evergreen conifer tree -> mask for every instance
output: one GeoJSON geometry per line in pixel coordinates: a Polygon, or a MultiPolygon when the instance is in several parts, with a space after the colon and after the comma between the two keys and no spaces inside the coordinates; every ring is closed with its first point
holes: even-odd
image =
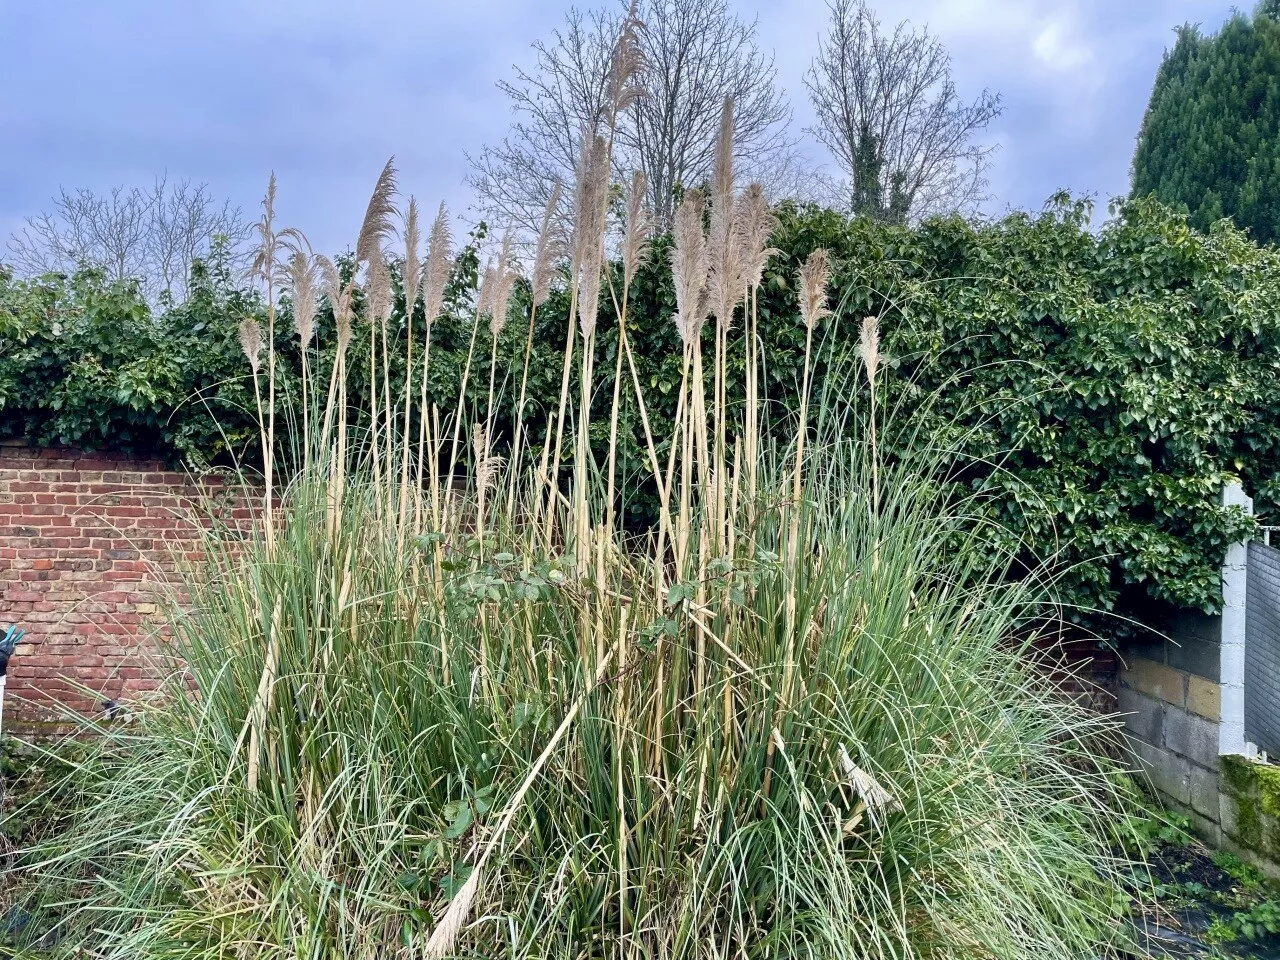
{"type": "Polygon", "coordinates": [[[1179,29],[1173,50],[1167,52],[1158,72],[1133,161],[1132,195],[1154,194],[1165,203],[1188,210],[1193,225],[1204,230],[1214,221],[1228,215],[1262,244],[1280,239],[1280,0],[1262,0],[1251,18],[1237,13],[1216,35],[1206,35],[1190,24],[1179,29]]]}

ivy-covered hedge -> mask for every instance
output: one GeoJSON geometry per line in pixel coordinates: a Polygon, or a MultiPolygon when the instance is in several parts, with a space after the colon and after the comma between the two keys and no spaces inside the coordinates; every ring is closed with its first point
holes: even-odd
{"type": "MultiPolygon", "coordinates": [[[[1213,611],[1220,603],[1218,568],[1226,547],[1250,526],[1238,512],[1218,506],[1222,484],[1240,478],[1265,516],[1280,504],[1280,252],[1256,246],[1224,222],[1205,235],[1189,230],[1184,218],[1147,199],[1122,204],[1100,231],[1089,230],[1087,206],[1063,196],[1038,217],[1020,213],[991,224],[939,219],[914,228],[872,223],[812,207],[783,206],[759,306],[770,397],[783,405],[793,398],[804,341],[794,301],[794,270],[814,246],[828,247],[837,264],[832,301],[841,307],[826,332],[818,375],[850,351],[864,313],[881,314],[895,401],[918,414],[925,435],[947,442],[964,437],[964,482],[985,492],[1008,541],[992,547],[1056,557],[1064,567],[1063,599],[1081,610],[1131,610],[1150,599],[1213,611]]],[[[215,264],[200,269],[193,295],[182,305],[154,316],[131,287],[108,285],[91,273],[24,283],[0,273],[0,436],[24,436],[33,442],[116,447],[195,464],[246,454],[257,437],[247,370],[235,337],[240,318],[262,304],[215,264]]],[[[681,359],[663,240],[632,291],[631,335],[656,437],[669,438],[681,359]]],[[[460,256],[447,296],[449,313],[434,326],[430,388],[441,408],[454,408],[471,332],[479,234],[460,256]]],[[[558,396],[567,304],[561,294],[540,311],[530,386],[535,443],[558,396]]],[[[629,406],[623,416],[628,522],[643,526],[654,509],[638,414],[629,406]]],[[[499,344],[499,380],[512,395],[527,330],[526,291],[520,291],[499,344]]],[[[606,308],[596,365],[603,448],[617,340],[606,308]]],[[[277,329],[287,409],[299,361],[286,312],[277,329]]],[[[480,326],[470,397],[479,406],[487,389],[488,328],[480,326]]],[[[321,316],[315,372],[323,378],[333,341],[330,318],[321,316]]],[[[356,336],[353,403],[360,401],[367,338],[356,336]]],[[[403,311],[392,320],[403,335],[403,311]]]]}

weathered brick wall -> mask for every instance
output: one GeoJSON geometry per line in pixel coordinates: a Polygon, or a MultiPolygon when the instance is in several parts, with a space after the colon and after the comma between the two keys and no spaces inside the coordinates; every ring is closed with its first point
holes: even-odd
{"type": "Polygon", "coordinates": [[[156,462],[132,460],[116,454],[42,449],[0,443],[0,630],[12,623],[28,631],[10,663],[5,710],[5,729],[32,729],[57,718],[57,704],[88,712],[102,710],[105,702],[134,696],[156,688],[156,654],[163,650],[163,629],[157,606],[178,563],[196,558],[196,506],[219,498],[227,515],[243,521],[249,510],[215,477],[195,481],[156,462]]]}

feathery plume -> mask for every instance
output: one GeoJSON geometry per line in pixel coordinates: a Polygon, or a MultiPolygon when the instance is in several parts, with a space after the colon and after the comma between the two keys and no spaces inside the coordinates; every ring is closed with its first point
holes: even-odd
{"type": "Polygon", "coordinates": [[[714,187],[710,223],[710,271],[708,279],[709,306],[720,326],[726,328],[731,324],[733,313],[743,295],[742,264],[739,232],[735,216],[733,161],[734,135],[734,101],[731,94],[724,99],[714,164],[714,187]]]}
{"type": "Polygon", "coordinates": [[[880,360],[880,331],[877,317],[869,315],[862,320],[860,331],[859,353],[864,364],[869,384],[874,386],[878,367],[880,360]]]}
{"type": "Polygon", "coordinates": [[[562,225],[558,213],[562,192],[561,183],[556,181],[544,212],[542,223],[537,242],[531,279],[533,306],[539,306],[547,300],[550,294],[550,283],[554,273],[556,260],[563,255],[564,241],[562,225]]]}
{"type": "Polygon", "coordinates": [[[358,236],[355,254],[358,263],[371,263],[380,257],[383,244],[393,232],[393,218],[395,214],[394,198],[396,190],[396,174],[393,156],[387,162],[377,180],[358,236]]]}
{"type": "Polygon", "coordinates": [[[352,334],[351,317],[349,311],[345,311],[336,315],[335,322],[337,346],[339,354],[345,354],[351,340],[352,334]]]}
{"type": "Polygon", "coordinates": [[[874,776],[856,766],[844,745],[839,746],[839,758],[842,771],[863,804],[873,824],[877,822],[879,815],[903,810],[901,802],[880,784],[874,776]]]}
{"type": "Polygon", "coordinates": [[[609,170],[609,150],[607,141],[600,135],[584,139],[578,174],[574,253],[574,271],[578,285],[578,315],[583,338],[590,339],[596,324],[602,279],[603,251],[608,196],[609,170]]]}
{"type": "Polygon", "coordinates": [[[640,266],[646,261],[648,254],[648,240],[652,225],[650,214],[644,203],[647,184],[643,171],[637,169],[633,174],[627,198],[627,219],[622,249],[622,256],[624,275],[624,288],[629,287],[640,266]]]}
{"type": "Polygon", "coordinates": [[[717,202],[732,200],[734,186],[734,172],[733,168],[735,127],[734,118],[734,96],[728,93],[724,98],[714,159],[713,180],[717,202]]]}
{"type": "Polygon", "coordinates": [[[674,243],[671,254],[671,264],[677,300],[676,327],[686,347],[698,336],[705,316],[704,299],[707,276],[707,253],[703,225],[704,197],[700,190],[686,192],[677,210],[673,229],[674,243]]]}
{"type": "Polygon", "coordinates": [[[241,322],[238,333],[240,344],[243,352],[248,360],[255,377],[259,371],[261,361],[262,339],[262,332],[261,327],[257,320],[251,317],[245,317],[241,322]]]}
{"type": "Polygon", "coordinates": [[[273,170],[270,175],[267,190],[262,203],[263,209],[262,217],[254,227],[259,241],[250,269],[250,275],[269,283],[273,278],[276,268],[276,240],[274,228],[274,207],[277,189],[276,175],[273,170]]]}
{"type": "Polygon", "coordinates": [[[343,283],[337,266],[331,259],[323,255],[317,255],[316,260],[320,273],[324,292],[330,303],[333,313],[338,334],[338,343],[340,350],[344,349],[350,338],[351,328],[351,285],[343,283]]]}
{"type": "Polygon", "coordinates": [[[810,254],[798,272],[798,281],[801,313],[803,321],[809,330],[814,330],[821,319],[832,313],[827,307],[827,289],[831,271],[829,255],[825,249],[816,248],[810,254]]]}
{"type": "Polygon", "coordinates": [[[481,276],[476,300],[475,311],[477,316],[486,316],[492,314],[492,307],[493,297],[498,281],[498,269],[490,257],[481,276]]]}
{"type": "Polygon", "coordinates": [[[758,182],[752,182],[739,198],[735,215],[735,225],[739,240],[743,280],[745,285],[755,289],[762,283],[764,269],[769,259],[778,253],[776,249],[769,247],[768,242],[777,225],[777,220],[770,210],[762,185],[758,182]]]}
{"type": "Polygon", "coordinates": [[[456,941],[466,921],[481,878],[482,865],[477,865],[465,883],[454,896],[445,913],[435,927],[424,949],[424,957],[428,960],[440,960],[455,953],[456,941]]]}
{"type": "Polygon", "coordinates": [[[275,172],[270,175],[266,193],[262,203],[263,215],[253,228],[258,238],[258,245],[247,273],[251,279],[260,279],[270,288],[287,279],[287,270],[283,269],[278,259],[283,245],[296,252],[306,251],[309,256],[310,248],[303,234],[295,228],[288,228],[277,231],[275,227],[275,204],[277,189],[275,172]]]}
{"type": "Polygon", "coordinates": [[[493,337],[497,338],[507,323],[510,295],[514,285],[516,274],[512,264],[512,243],[511,232],[509,228],[504,234],[502,245],[497,264],[493,290],[490,305],[490,329],[493,337]]]}
{"type": "Polygon", "coordinates": [[[403,283],[406,317],[412,318],[422,271],[419,251],[420,241],[419,215],[416,199],[410,196],[406,212],[404,233],[405,255],[403,274],[403,283]]]}
{"type": "Polygon", "coordinates": [[[430,233],[428,254],[423,273],[423,294],[425,319],[428,327],[436,320],[442,311],[444,290],[448,280],[452,263],[451,240],[446,207],[441,203],[430,233]]]}
{"type": "Polygon", "coordinates": [[[488,437],[486,424],[479,422],[473,424],[472,439],[478,492],[486,491],[494,486],[498,476],[498,471],[504,461],[502,457],[488,454],[488,437]]]}
{"type": "Polygon", "coordinates": [[[645,25],[638,15],[636,0],[632,0],[622,24],[612,54],[606,92],[614,124],[618,114],[628,109],[643,95],[643,89],[635,80],[644,67],[644,57],[640,42],[640,35],[645,25]]]}
{"type": "Polygon", "coordinates": [[[317,310],[317,262],[300,250],[294,250],[290,257],[288,265],[289,281],[293,304],[293,326],[302,347],[306,348],[314,333],[314,323],[317,310]]]}

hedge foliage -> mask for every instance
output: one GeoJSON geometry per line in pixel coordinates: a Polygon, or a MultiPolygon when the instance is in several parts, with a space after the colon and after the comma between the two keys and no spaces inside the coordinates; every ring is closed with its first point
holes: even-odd
{"type": "MultiPolygon", "coordinates": [[[[1064,567],[1063,599],[1081,611],[1132,611],[1151,600],[1212,611],[1221,603],[1218,568],[1228,545],[1249,530],[1252,521],[1218,503],[1223,484],[1239,478],[1262,514],[1275,516],[1280,492],[1280,252],[1255,245],[1224,221],[1204,235],[1189,228],[1185,218],[1146,198],[1117,205],[1101,230],[1090,231],[1088,205],[1063,195],[1038,215],[1018,213],[988,224],[941,218],[913,228],[872,222],[817,208],[783,205],[759,307],[770,400],[785,406],[794,398],[803,346],[793,287],[795,269],[813,247],[825,246],[837,261],[832,302],[840,306],[826,330],[817,377],[848,358],[863,314],[881,314],[893,402],[939,443],[965,443],[960,482],[994,495],[987,500],[1001,531],[991,548],[1058,558],[1064,567]]],[[[92,273],[22,282],[0,272],[0,437],[151,453],[196,466],[241,455],[256,440],[251,381],[235,335],[242,315],[263,305],[216,263],[201,267],[189,301],[155,316],[129,285],[110,285],[92,273]]],[[[659,240],[632,293],[631,336],[655,434],[664,445],[670,436],[681,363],[665,241],[659,240]]],[[[441,409],[453,410],[471,337],[481,227],[459,257],[447,297],[448,313],[434,326],[429,389],[441,409]]],[[[538,443],[558,397],[567,304],[562,293],[539,311],[530,378],[532,437],[538,443]]],[[[632,403],[623,411],[627,522],[643,527],[655,507],[638,413],[632,403]]],[[[596,442],[605,447],[617,337],[607,306],[598,333],[596,442]]],[[[513,396],[527,332],[527,291],[521,290],[499,342],[499,380],[513,396]]],[[[276,332],[283,370],[282,413],[294,402],[299,359],[286,310],[276,332]]],[[[483,405],[491,343],[484,323],[477,330],[469,399],[483,405]]],[[[334,339],[330,316],[321,315],[313,372],[324,378],[334,339]]],[[[352,401],[360,403],[368,344],[356,331],[352,401]]],[[[866,387],[841,377],[841,389],[854,392],[866,387]]],[[[403,310],[391,320],[403,336],[403,310]]]]}

